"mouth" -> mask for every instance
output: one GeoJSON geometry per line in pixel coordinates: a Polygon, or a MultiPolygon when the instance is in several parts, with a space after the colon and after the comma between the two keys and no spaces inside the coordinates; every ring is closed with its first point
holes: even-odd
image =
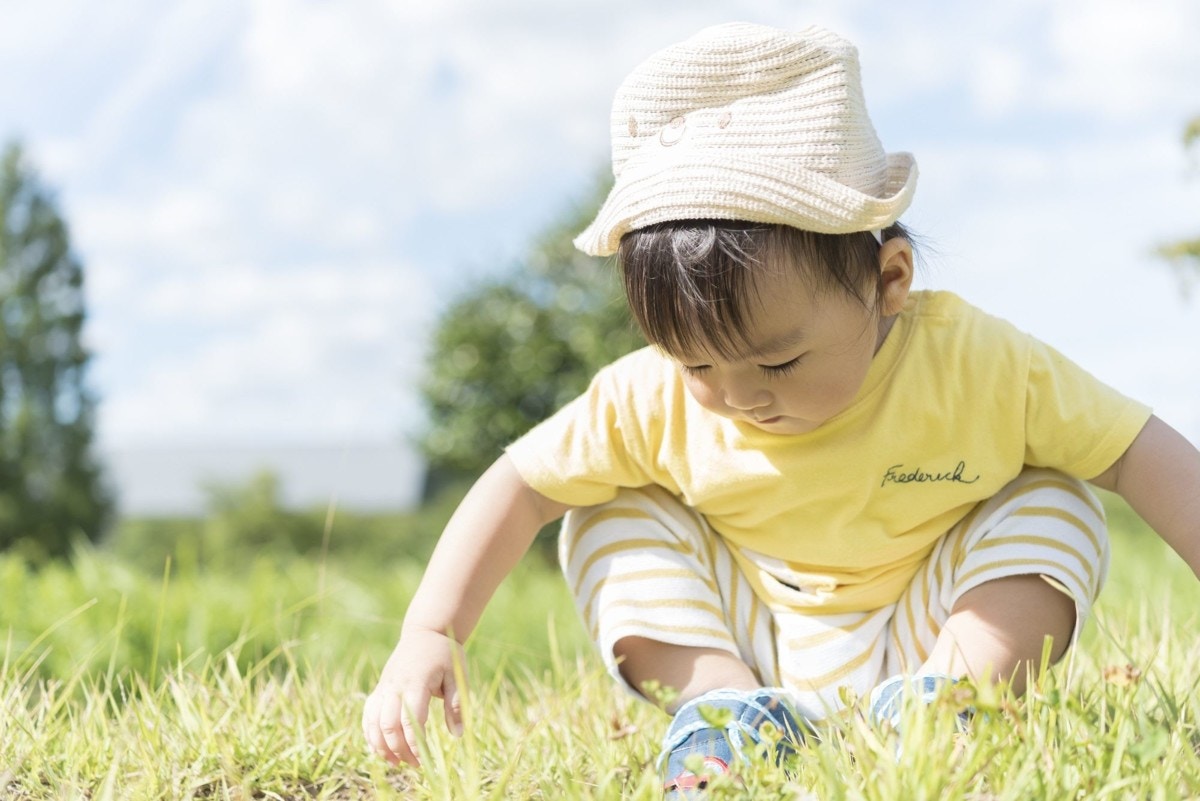
{"type": "Polygon", "coordinates": [[[759,425],[768,425],[776,423],[782,420],[782,416],[775,416],[770,418],[762,419],[755,418],[754,422],[759,425]]]}

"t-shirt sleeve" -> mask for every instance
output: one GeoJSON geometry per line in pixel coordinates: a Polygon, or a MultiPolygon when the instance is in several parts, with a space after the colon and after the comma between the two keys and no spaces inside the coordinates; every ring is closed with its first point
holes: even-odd
{"type": "Polygon", "coordinates": [[[645,462],[637,455],[644,450],[638,428],[630,418],[635,410],[625,397],[617,372],[611,366],[600,371],[585,392],[511,444],[505,450],[520,475],[531,488],[553,500],[575,506],[589,506],[613,500],[619,487],[643,486],[653,482],[641,466],[645,462]]]}
{"type": "Polygon", "coordinates": [[[1048,345],[1031,338],[1031,345],[1026,402],[1026,463],[1034,466],[1051,467],[1085,480],[1098,476],[1114,464],[1125,452],[1145,425],[1152,413],[1149,407],[1126,396],[1099,380],[1048,345]]]}

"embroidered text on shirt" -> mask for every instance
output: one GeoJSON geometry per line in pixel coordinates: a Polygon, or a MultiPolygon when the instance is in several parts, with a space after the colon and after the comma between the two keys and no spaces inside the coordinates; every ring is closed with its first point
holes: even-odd
{"type": "Polygon", "coordinates": [[[903,463],[894,465],[887,468],[880,486],[884,486],[890,483],[902,484],[915,483],[952,482],[970,484],[974,483],[981,477],[977,475],[973,478],[964,478],[966,467],[964,461],[959,461],[952,472],[934,473],[927,472],[919,467],[907,471],[903,463]]]}

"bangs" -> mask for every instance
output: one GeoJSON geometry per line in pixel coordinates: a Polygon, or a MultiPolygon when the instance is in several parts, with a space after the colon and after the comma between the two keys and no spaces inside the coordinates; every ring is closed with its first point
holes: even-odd
{"type": "MultiPolygon", "coordinates": [[[[782,225],[719,220],[693,220],[661,223],[627,233],[620,241],[619,259],[630,309],[647,341],[676,358],[710,354],[730,361],[753,349],[751,325],[761,299],[758,278],[782,270],[795,270],[814,293],[843,292],[871,308],[882,290],[878,259],[880,245],[869,231],[849,234],[819,234],[782,225]]],[[[899,236],[912,241],[908,231],[897,222],[882,232],[885,239],[899,236]]]]}
{"type": "Polygon", "coordinates": [[[630,308],[647,340],[674,357],[712,354],[731,360],[748,349],[753,308],[759,300],[754,275],[765,268],[762,258],[769,228],[743,223],[693,221],[686,224],[664,223],[635,231],[622,237],[619,253],[630,308]]]}

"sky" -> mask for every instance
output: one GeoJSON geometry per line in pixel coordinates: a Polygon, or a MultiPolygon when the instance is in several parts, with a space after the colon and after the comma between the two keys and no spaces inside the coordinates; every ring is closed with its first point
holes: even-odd
{"type": "Polygon", "coordinates": [[[474,282],[513,268],[532,239],[590,195],[608,160],[608,113],[615,86],[641,59],[709,24],[739,19],[797,29],[811,23],[828,26],[859,46],[867,105],[886,149],[914,152],[921,171],[915,201],[903,219],[929,242],[919,284],[949,289],[1042,338],[1103,379],[1149,404],[1194,442],[1200,442],[1200,291],[1186,302],[1170,269],[1152,255],[1156,244],[1200,233],[1200,153],[1184,152],[1182,127],[1200,111],[1200,4],[1192,0],[1012,0],[1003,3],[734,1],[392,0],[178,0],[0,0],[0,140],[19,139],[70,223],[74,249],[85,265],[99,442],[107,450],[166,444],[291,445],[398,442],[419,429],[422,411],[417,393],[429,333],[439,310],[474,282]]]}

